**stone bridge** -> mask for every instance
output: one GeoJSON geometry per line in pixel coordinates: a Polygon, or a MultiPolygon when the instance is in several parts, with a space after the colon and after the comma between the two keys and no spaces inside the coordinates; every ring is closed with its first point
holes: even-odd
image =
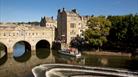
{"type": "Polygon", "coordinates": [[[0,43],[4,45],[6,48],[8,53],[9,53],[13,52],[13,48],[16,43],[21,42],[25,42],[30,45],[31,49],[32,50],[36,50],[36,47],[37,43],[38,43],[43,40],[43,41],[47,41],[47,42],[50,46],[51,48],[52,44],[52,40],[53,42],[54,40],[55,35],[54,30],[55,32],[54,28],[49,28],[37,26],[31,26],[19,25],[17,26],[0,26],[0,43]]]}

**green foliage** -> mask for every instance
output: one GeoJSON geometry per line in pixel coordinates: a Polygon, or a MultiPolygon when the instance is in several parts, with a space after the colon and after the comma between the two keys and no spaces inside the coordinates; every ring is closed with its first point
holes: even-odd
{"type": "Polygon", "coordinates": [[[113,46],[114,44],[114,46],[119,48],[120,49],[124,49],[128,50],[136,48],[138,48],[138,17],[137,13],[136,15],[129,14],[131,15],[119,16],[108,16],[108,19],[112,22],[112,26],[110,32],[109,39],[108,39],[113,46]]]}
{"type": "Polygon", "coordinates": [[[107,38],[106,37],[109,33],[110,28],[111,24],[112,23],[103,16],[98,16],[100,17],[91,17],[87,22],[88,29],[84,32],[85,39],[89,41],[89,45],[90,43],[91,45],[96,47],[100,47],[105,43],[107,42],[107,38]]]}
{"type": "Polygon", "coordinates": [[[35,25],[40,25],[40,22],[36,21],[32,21],[34,22],[17,22],[18,25],[22,24],[26,24],[35,25]]]}
{"type": "Polygon", "coordinates": [[[88,20],[87,24],[88,28],[84,33],[85,38],[89,43],[90,44],[94,47],[99,47],[103,46],[103,44],[104,44],[104,48],[105,47],[110,49],[110,48],[114,50],[118,50],[129,51],[133,53],[138,47],[138,14],[132,15],[134,14],[129,14],[131,15],[117,16],[108,16],[107,18],[104,16],[95,17],[91,17],[90,20],[88,20]],[[105,45],[104,42],[105,43],[106,43],[105,45]]]}
{"type": "Polygon", "coordinates": [[[36,25],[40,25],[40,22],[35,21],[33,22],[29,22],[26,24],[36,25]]]}

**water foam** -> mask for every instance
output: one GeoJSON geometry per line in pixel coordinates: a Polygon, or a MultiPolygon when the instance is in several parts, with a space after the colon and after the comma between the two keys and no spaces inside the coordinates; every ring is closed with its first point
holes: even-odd
{"type": "Polygon", "coordinates": [[[106,76],[113,76],[128,77],[138,77],[138,72],[134,72],[122,69],[105,68],[101,67],[93,67],[83,66],[77,65],[61,64],[43,64],[38,66],[37,66],[32,69],[32,71],[35,77],[81,77],[83,74],[83,77],[87,77],[88,75],[88,77],[93,76],[103,76],[101,77],[106,76]]]}

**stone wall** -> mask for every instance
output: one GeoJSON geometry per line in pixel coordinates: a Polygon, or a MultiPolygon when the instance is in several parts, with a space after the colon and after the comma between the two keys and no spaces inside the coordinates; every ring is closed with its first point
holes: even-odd
{"type": "Polygon", "coordinates": [[[50,46],[52,46],[52,41],[54,41],[54,36],[55,38],[54,30],[55,32],[54,28],[37,27],[35,26],[1,26],[0,24],[0,43],[2,43],[7,47],[8,51],[8,52],[12,52],[13,51],[13,47],[16,43],[20,41],[24,41],[28,42],[31,46],[31,49],[34,50],[35,50],[35,47],[37,43],[41,40],[45,40],[49,42],[50,46]]]}

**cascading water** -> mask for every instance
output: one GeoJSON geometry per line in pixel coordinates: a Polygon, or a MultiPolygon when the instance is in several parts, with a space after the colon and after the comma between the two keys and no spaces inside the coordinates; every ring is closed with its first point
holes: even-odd
{"type": "Polygon", "coordinates": [[[138,77],[138,72],[132,72],[127,70],[121,69],[106,68],[100,67],[93,67],[83,66],[77,65],[61,64],[44,64],[37,66],[32,69],[33,75],[36,77],[83,77],[81,76],[86,77],[98,77],[96,76],[101,77],[99,76],[106,77],[138,77]]]}

